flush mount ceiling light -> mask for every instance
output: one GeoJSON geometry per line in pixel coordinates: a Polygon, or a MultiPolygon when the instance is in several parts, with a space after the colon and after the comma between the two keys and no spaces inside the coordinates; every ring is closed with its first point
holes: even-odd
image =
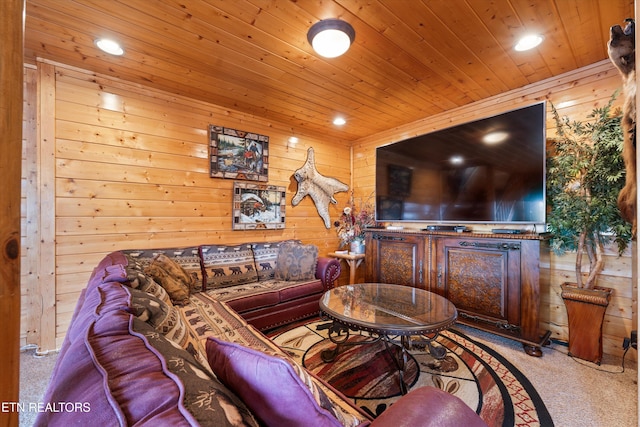
{"type": "Polygon", "coordinates": [[[116,42],[112,40],[108,39],[99,39],[94,42],[101,50],[109,54],[118,56],[123,55],[124,51],[120,45],[116,42]]]}
{"type": "Polygon", "coordinates": [[[307,38],[315,51],[320,55],[327,58],[335,58],[345,53],[353,42],[355,38],[355,31],[349,23],[338,19],[325,19],[314,24],[308,31],[307,38]]]}
{"type": "Polygon", "coordinates": [[[333,123],[334,125],[341,126],[345,124],[346,124],[346,120],[342,117],[336,117],[335,119],[334,117],[333,123]]]}
{"type": "Polygon", "coordinates": [[[514,47],[515,51],[524,51],[532,49],[538,46],[544,39],[543,35],[536,34],[533,34],[522,37],[514,47]]]}

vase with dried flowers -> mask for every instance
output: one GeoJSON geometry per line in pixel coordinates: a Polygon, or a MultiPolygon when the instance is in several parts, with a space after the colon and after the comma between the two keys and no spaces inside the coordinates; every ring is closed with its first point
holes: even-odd
{"type": "Polygon", "coordinates": [[[352,192],[349,204],[344,209],[339,219],[334,222],[338,236],[340,240],[340,248],[350,247],[350,252],[359,253],[364,253],[364,231],[366,227],[375,225],[374,207],[369,201],[371,197],[365,201],[360,203],[356,208],[352,192]]]}

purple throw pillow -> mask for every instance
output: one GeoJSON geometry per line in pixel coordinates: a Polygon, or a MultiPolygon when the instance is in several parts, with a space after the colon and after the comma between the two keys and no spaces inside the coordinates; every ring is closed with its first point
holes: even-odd
{"type": "Polygon", "coordinates": [[[206,350],[209,363],[213,371],[220,381],[235,392],[258,418],[267,426],[282,427],[307,425],[317,427],[331,426],[336,427],[342,426],[333,414],[317,402],[328,402],[326,395],[312,383],[308,374],[303,369],[284,357],[259,351],[237,344],[211,337],[207,339],[206,350]],[[301,378],[307,378],[306,382],[301,378]]]}

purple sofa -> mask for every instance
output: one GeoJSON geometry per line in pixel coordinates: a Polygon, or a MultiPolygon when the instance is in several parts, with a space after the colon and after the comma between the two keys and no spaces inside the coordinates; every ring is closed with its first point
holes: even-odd
{"type": "Polygon", "coordinates": [[[219,246],[214,248],[220,262],[214,266],[213,256],[204,256],[212,247],[148,251],[119,251],[108,255],[95,268],[79,299],[44,398],[44,409],[35,421],[37,426],[61,425],[240,426],[359,426],[448,425],[485,425],[478,416],[456,397],[432,388],[419,389],[398,400],[384,415],[373,421],[336,390],[298,365],[233,308],[233,303],[261,325],[283,322],[286,317],[299,317],[302,312],[276,309],[279,313],[272,321],[264,309],[278,297],[284,304],[297,298],[305,299],[302,290],[314,281],[325,282],[332,261],[317,262],[309,248],[299,244],[286,248],[267,244],[269,250],[253,245],[258,260],[265,265],[268,259],[281,265],[265,268],[260,279],[268,284],[262,286],[240,277],[224,278],[230,271],[241,277],[250,267],[239,272],[236,267],[246,261],[242,248],[230,252],[219,246]],[[309,255],[313,261],[314,279],[309,278],[309,255]],[[213,268],[217,269],[217,280],[206,280],[213,268]],[[158,268],[163,256],[174,255],[164,260],[162,274],[158,268]],[[282,276],[283,264],[290,270],[282,276]],[[255,298],[255,304],[245,300],[255,298]]]}

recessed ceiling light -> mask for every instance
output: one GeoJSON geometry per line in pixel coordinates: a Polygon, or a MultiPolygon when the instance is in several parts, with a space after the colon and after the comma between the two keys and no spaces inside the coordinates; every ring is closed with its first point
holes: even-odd
{"type": "Polygon", "coordinates": [[[298,137],[292,136],[288,138],[289,143],[293,144],[297,144],[299,141],[298,137]]]}
{"type": "Polygon", "coordinates": [[[99,39],[95,41],[95,42],[98,47],[103,51],[109,54],[118,56],[123,55],[124,51],[120,45],[116,42],[112,40],[108,39],[99,39]]]}
{"type": "Polygon", "coordinates": [[[538,46],[544,39],[544,37],[538,34],[533,34],[522,37],[514,47],[515,51],[524,51],[532,49],[538,46]]]}
{"type": "Polygon", "coordinates": [[[338,126],[342,126],[342,125],[346,124],[346,120],[342,117],[337,117],[333,120],[333,124],[338,126]]]}

